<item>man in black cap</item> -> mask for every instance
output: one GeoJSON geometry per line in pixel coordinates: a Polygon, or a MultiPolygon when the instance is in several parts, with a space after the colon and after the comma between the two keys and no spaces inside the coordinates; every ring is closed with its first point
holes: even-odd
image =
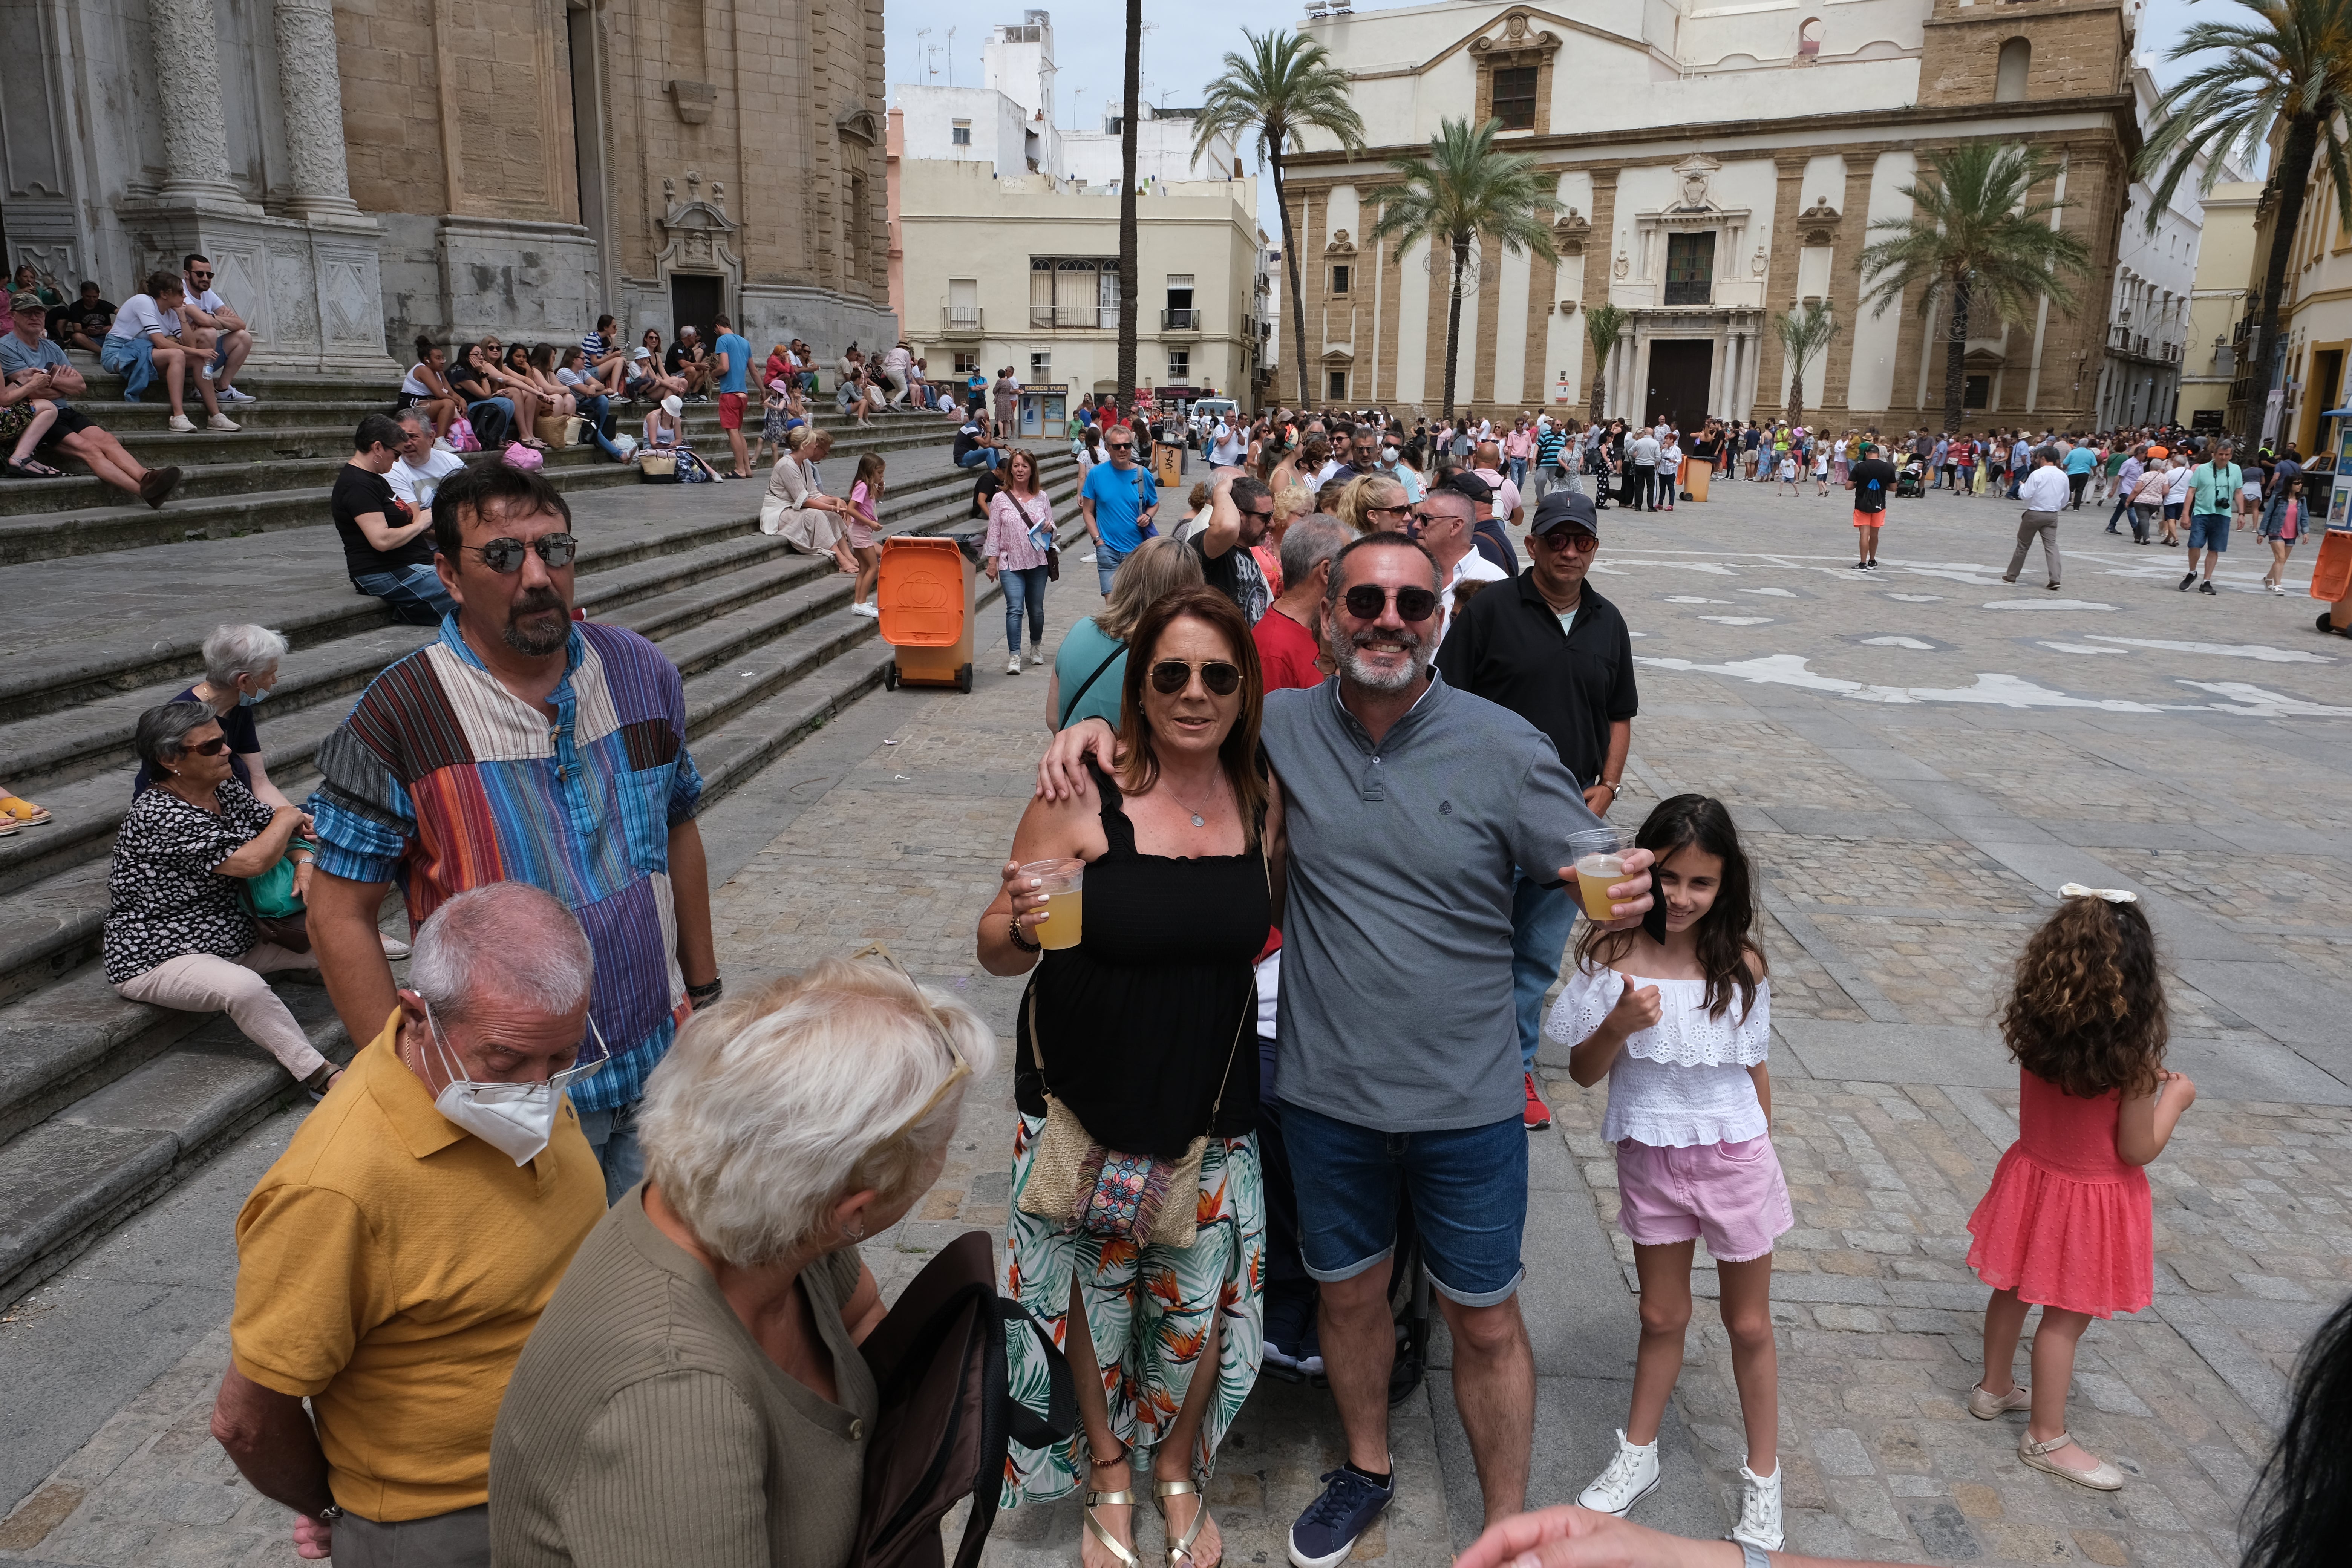
{"type": "MultiPolygon", "coordinates": [[[[1528,536],[1531,565],[1510,584],[1497,584],[1471,599],[1454,617],[1433,662],[1447,683],[1507,708],[1549,735],[1593,813],[1605,816],[1619,791],[1638,704],[1629,632],[1622,614],[1585,581],[1598,547],[1597,514],[1591,498],[1563,489],[1548,491],[1537,508],[1528,536]]],[[[1514,883],[1514,991],[1527,1089],[1526,1124],[1531,1129],[1549,1125],[1549,1114],[1534,1084],[1532,1068],[1540,1039],[1543,997],[1558,975],[1578,907],[1572,890],[1537,882],[1521,871],[1514,883]]]]}

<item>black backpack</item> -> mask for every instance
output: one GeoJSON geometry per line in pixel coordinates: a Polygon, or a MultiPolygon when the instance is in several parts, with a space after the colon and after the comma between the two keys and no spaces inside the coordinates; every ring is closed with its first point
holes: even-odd
{"type": "Polygon", "coordinates": [[[976,1566],[995,1516],[1011,1442],[1041,1448],[1063,1441],[1076,1428],[1075,1392],[1066,1361],[1043,1325],[1016,1302],[998,1295],[991,1235],[971,1230],[944,1248],[919,1273],[860,1348],[877,1380],[880,1410],[866,1453],[858,1531],[851,1563],[861,1568],[941,1568],[946,1562],[940,1521],[967,1496],[972,1504],[955,1560],[957,1568],[976,1566]],[[1045,1353],[1050,1383],[1049,1408],[1043,1417],[1009,1394],[1007,1326],[1035,1333],[1045,1353]]]}

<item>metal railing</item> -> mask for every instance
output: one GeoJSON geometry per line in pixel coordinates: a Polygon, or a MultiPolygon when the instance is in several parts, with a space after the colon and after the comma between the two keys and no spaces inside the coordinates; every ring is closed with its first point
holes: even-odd
{"type": "Polygon", "coordinates": [[[976,305],[949,305],[942,308],[942,319],[943,330],[948,332],[963,334],[977,333],[982,330],[982,309],[976,305]]]}
{"type": "Polygon", "coordinates": [[[1202,311],[1196,308],[1168,308],[1160,312],[1160,327],[1162,331],[1200,331],[1202,311]]]}
{"type": "Polygon", "coordinates": [[[1664,304],[1667,306],[1685,305],[1706,305],[1711,303],[1711,279],[1667,279],[1664,285],[1664,304]]]}

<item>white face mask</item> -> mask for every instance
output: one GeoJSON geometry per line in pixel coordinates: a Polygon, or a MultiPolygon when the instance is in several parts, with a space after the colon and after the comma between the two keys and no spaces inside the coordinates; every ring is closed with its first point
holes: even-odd
{"type": "Polygon", "coordinates": [[[595,1075],[610,1058],[592,1018],[589,1025],[594,1059],[583,1060],[540,1083],[478,1082],[465,1078],[461,1064],[445,1045],[428,1004],[425,1009],[429,1035],[448,1081],[435,1100],[436,1110],[449,1121],[509,1156],[520,1168],[547,1147],[562,1097],[571,1086],[595,1075]]]}

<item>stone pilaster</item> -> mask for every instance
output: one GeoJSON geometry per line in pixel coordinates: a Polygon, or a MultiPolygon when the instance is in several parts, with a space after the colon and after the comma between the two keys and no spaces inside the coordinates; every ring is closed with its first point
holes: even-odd
{"type": "Polygon", "coordinates": [[[305,217],[352,217],[359,215],[349,188],[338,55],[331,0],[274,0],[274,25],[278,56],[278,69],[291,187],[287,205],[291,213],[305,217]]]}
{"type": "Polygon", "coordinates": [[[166,164],[165,182],[158,199],[165,203],[214,205],[225,203],[238,213],[254,211],[230,179],[213,0],[153,0],[148,9],[166,164]]]}
{"type": "MultiPolygon", "coordinates": [[[[1614,224],[1618,174],[1614,168],[1592,170],[1592,210],[1582,275],[1580,308],[1584,312],[1610,301],[1616,242],[1614,224]]],[[[1585,410],[1585,418],[1598,420],[1609,418],[1609,405],[1616,390],[1614,353],[1597,356],[1587,336],[1580,363],[1575,407],[1589,401],[1597,357],[1605,375],[1603,405],[1585,410]]],[[[1574,327],[1580,335],[1586,332],[1586,323],[1580,318],[1574,327]]]]}
{"type": "Polygon", "coordinates": [[[1803,156],[1776,157],[1777,188],[1771,231],[1763,242],[1768,246],[1768,284],[1758,346],[1760,351],[1754,395],[1756,406],[1779,415],[1786,406],[1781,384],[1785,356],[1771,321],[1773,314],[1793,309],[1798,262],[1802,244],[1795,223],[1801,205],[1801,182],[1807,161],[1803,156]]]}

